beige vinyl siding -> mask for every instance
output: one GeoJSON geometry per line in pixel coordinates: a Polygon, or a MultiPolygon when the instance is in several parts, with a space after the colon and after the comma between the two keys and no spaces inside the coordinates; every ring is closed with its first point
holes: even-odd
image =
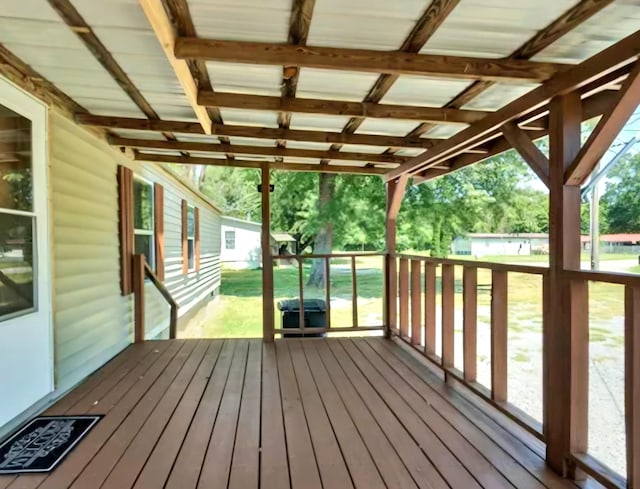
{"type": "MultiPolygon", "coordinates": [[[[175,178],[157,166],[150,164],[139,170],[141,176],[150,181],[161,184],[164,188],[165,261],[165,285],[179,305],[179,316],[183,317],[220,287],[220,239],[221,215],[196,194],[179,184],[175,178]],[[201,266],[199,272],[191,271],[185,276],[182,272],[182,218],[181,203],[183,199],[200,209],[201,266]]],[[[147,338],[168,337],[168,324],[166,304],[157,291],[147,288],[145,312],[148,317],[146,324],[147,338]]]]}
{"type": "MultiPolygon", "coordinates": [[[[53,293],[56,387],[58,391],[63,391],[74,385],[106,362],[133,341],[133,296],[121,297],[118,225],[118,194],[116,173],[118,164],[128,165],[138,175],[152,182],[160,183],[165,188],[165,284],[180,305],[179,313],[182,317],[218,289],[220,284],[220,213],[171,174],[159,166],[131,161],[73,122],[52,110],[50,120],[50,162],[53,293]],[[200,208],[201,248],[201,270],[182,275],[181,199],[200,208]]],[[[145,287],[145,325],[147,338],[168,337],[169,306],[149,281],[145,287]]]]}
{"type": "Polygon", "coordinates": [[[53,112],[50,119],[50,174],[53,250],[52,258],[56,388],[62,392],[77,383],[128,345],[132,339],[132,297],[121,297],[120,290],[116,169],[118,164],[111,150],[103,143],[70,121],[53,112]]]}

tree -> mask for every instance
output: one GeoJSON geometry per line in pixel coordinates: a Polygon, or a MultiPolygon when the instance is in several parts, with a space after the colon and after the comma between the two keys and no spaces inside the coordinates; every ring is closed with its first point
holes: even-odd
{"type": "Polygon", "coordinates": [[[640,152],[623,158],[611,169],[602,200],[602,205],[605,223],[604,229],[610,233],[640,233],[640,152]]]}
{"type": "MultiPolygon", "coordinates": [[[[335,201],[336,183],[336,174],[323,173],[319,175],[318,206],[318,224],[314,241],[313,250],[313,254],[331,254],[333,245],[334,223],[331,217],[336,214],[337,206],[335,201]]],[[[313,285],[317,287],[324,287],[325,283],[325,273],[324,260],[320,259],[314,259],[307,285],[313,285]]]]}

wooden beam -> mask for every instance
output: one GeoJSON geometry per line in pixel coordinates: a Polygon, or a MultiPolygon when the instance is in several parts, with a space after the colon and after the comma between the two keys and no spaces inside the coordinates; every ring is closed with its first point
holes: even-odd
{"type": "Polygon", "coordinates": [[[109,137],[110,145],[121,147],[165,149],[167,150],[221,153],[286,157],[315,158],[319,159],[400,164],[409,158],[390,155],[316,150],[298,149],[287,149],[268,146],[224,145],[212,143],[169,141],[124,138],[118,137],[109,137]]]}
{"type": "MultiPolygon", "coordinates": [[[[397,137],[380,134],[353,134],[333,132],[233,125],[226,124],[212,124],[212,135],[219,135],[261,139],[329,143],[366,145],[373,146],[428,149],[441,140],[439,139],[397,137]]],[[[143,119],[114,116],[104,116],[81,113],[75,115],[75,121],[80,124],[111,129],[125,129],[160,132],[165,131],[186,134],[204,134],[200,124],[193,122],[143,119]]],[[[482,149],[473,151],[477,153],[487,151],[482,149]]]]}
{"type": "Polygon", "coordinates": [[[314,114],[335,115],[372,118],[391,118],[437,122],[445,124],[469,124],[480,120],[490,113],[482,111],[451,109],[432,107],[408,106],[399,105],[366,103],[305,98],[285,99],[278,97],[257,95],[201,91],[198,96],[198,103],[203,106],[212,107],[221,107],[254,110],[265,110],[285,112],[314,114]]]}
{"type": "Polygon", "coordinates": [[[180,59],[197,59],[238,63],[296,66],[314,68],[401,75],[412,75],[466,79],[509,80],[536,82],[545,80],[566,66],[558,64],[520,60],[418,54],[395,51],[381,51],[312,46],[305,47],[286,44],[220,40],[193,38],[177,38],[175,48],[175,55],[180,59]]]}
{"type": "Polygon", "coordinates": [[[198,88],[186,61],[176,58],[174,54],[175,36],[172,25],[168,18],[161,0],[139,0],[142,8],[146,16],[154,31],[156,36],[184,91],[205,134],[211,134],[211,126],[212,122],[206,109],[198,104],[197,97],[198,88]]]}
{"type": "MultiPolygon", "coordinates": [[[[163,155],[134,152],[134,159],[138,161],[143,161],[159,163],[191,164],[196,165],[261,169],[262,163],[258,161],[247,161],[235,159],[231,160],[227,159],[204,158],[189,156],[181,156],[163,155]]],[[[304,172],[331,173],[340,173],[364,175],[384,175],[387,169],[367,166],[329,165],[280,162],[267,162],[271,170],[278,170],[304,172]]]]}
{"type": "MultiPolygon", "coordinates": [[[[418,20],[413,29],[400,48],[400,52],[418,53],[429,39],[458,4],[460,0],[432,0],[419,20],[418,20]]],[[[379,103],[393,85],[398,80],[398,75],[383,74],[377,80],[363,101],[370,103],[379,103]]],[[[343,129],[343,133],[348,134],[353,134],[358,129],[365,119],[361,117],[351,118],[343,129]]],[[[332,149],[339,149],[338,146],[332,149]]],[[[395,145],[389,145],[391,148],[395,145]]]]}
{"type": "Polygon", "coordinates": [[[502,131],[506,139],[518,152],[545,185],[549,187],[549,163],[548,159],[529,137],[526,132],[519,128],[516,124],[510,122],[502,126],[502,131]]]}
{"type": "Polygon", "coordinates": [[[518,98],[499,110],[488,115],[483,119],[434,147],[430,150],[388,173],[387,179],[396,178],[405,173],[414,173],[429,166],[430,164],[455,155],[465,148],[472,145],[498,128],[508,122],[524,116],[528,113],[548,103],[552,97],[574,91],[633,61],[640,55],[640,30],[576,66],[567,69],[559,73],[539,87],[518,98]]]}
{"type": "Polygon", "coordinates": [[[557,472],[564,473],[566,460],[571,450],[571,429],[576,425],[570,422],[573,410],[571,406],[572,378],[572,364],[571,317],[569,287],[563,273],[564,269],[580,269],[580,188],[576,186],[565,186],[564,173],[580,150],[580,137],[581,107],[579,96],[576,92],[556,97],[551,101],[549,142],[550,152],[549,236],[550,245],[549,288],[548,324],[543,333],[544,371],[550,372],[545,384],[547,390],[545,394],[548,425],[545,430],[547,445],[546,461],[557,472]]]}
{"type": "Polygon", "coordinates": [[[611,145],[640,103],[640,62],[636,62],[634,67],[623,84],[622,89],[617,93],[618,97],[612,109],[603,115],[586,142],[582,147],[575,160],[567,170],[565,177],[566,185],[581,185],[589,176],[611,145]]]}
{"type": "MultiPolygon", "coordinates": [[[[293,0],[291,14],[288,39],[288,42],[293,45],[305,45],[307,40],[314,8],[315,4],[315,0],[293,0]]],[[[299,75],[299,68],[296,66],[285,65],[283,68],[283,75],[281,87],[281,95],[282,99],[294,98],[296,94],[299,75]]],[[[278,122],[280,128],[288,128],[290,124],[291,113],[286,112],[280,112],[278,122]]]]}
{"type": "Polygon", "coordinates": [[[270,234],[270,169],[268,163],[264,162],[261,165],[261,182],[263,190],[261,194],[261,241],[262,263],[262,277],[263,341],[268,342],[274,342],[274,288],[273,261],[271,253],[270,234]]]}
{"type": "Polygon", "coordinates": [[[403,177],[394,182],[390,181],[388,189],[388,201],[389,201],[387,214],[389,218],[396,220],[401,206],[408,181],[408,177],[403,177]]]}

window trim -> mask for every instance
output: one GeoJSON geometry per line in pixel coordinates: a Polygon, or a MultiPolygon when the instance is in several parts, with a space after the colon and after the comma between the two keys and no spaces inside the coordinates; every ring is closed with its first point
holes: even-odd
{"type": "Polygon", "coordinates": [[[225,250],[236,250],[236,234],[235,230],[225,230],[225,250]],[[231,235],[233,243],[233,246],[231,247],[228,246],[229,240],[228,234],[229,235],[231,235]]]}
{"type": "Polygon", "coordinates": [[[149,248],[151,256],[145,256],[147,262],[152,269],[155,269],[156,265],[156,223],[155,206],[156,208],[155,193],[156,189],[154,183],[145,178],[134,173],[132,183],[132,187],[135,187],[136,180],[150,187],[151,193],[150,199],[152,207],[151,212],[151,228],[150,230],[135,228],[135,190],[134,193],[134,198],[132,207],[133,217],[132,224],[134,244],[134,253],[135,251],[135,235],[141,235],[150,236],[151,240],[149,248]]]}

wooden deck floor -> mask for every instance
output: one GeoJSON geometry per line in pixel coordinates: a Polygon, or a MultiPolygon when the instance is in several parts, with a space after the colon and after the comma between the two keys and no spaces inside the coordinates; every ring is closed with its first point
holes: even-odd
{"type": "Polygon", "coordinates": [[[224,488],[236,489],[325,488],[401,489],[406,488],[576,488],[547,469],[541,457],[542,446],[523,433],[509,432],[450,388],[395,343],[380,338],[326,340],[282,340],[264,347],[259,340],[180,340],[149,342],[132,346],[49,409],[50,414],[98,413],[107,415],[51,475],[0,476],[0,489],[90,489],[167,488],[171,489],[224,488]]]}

